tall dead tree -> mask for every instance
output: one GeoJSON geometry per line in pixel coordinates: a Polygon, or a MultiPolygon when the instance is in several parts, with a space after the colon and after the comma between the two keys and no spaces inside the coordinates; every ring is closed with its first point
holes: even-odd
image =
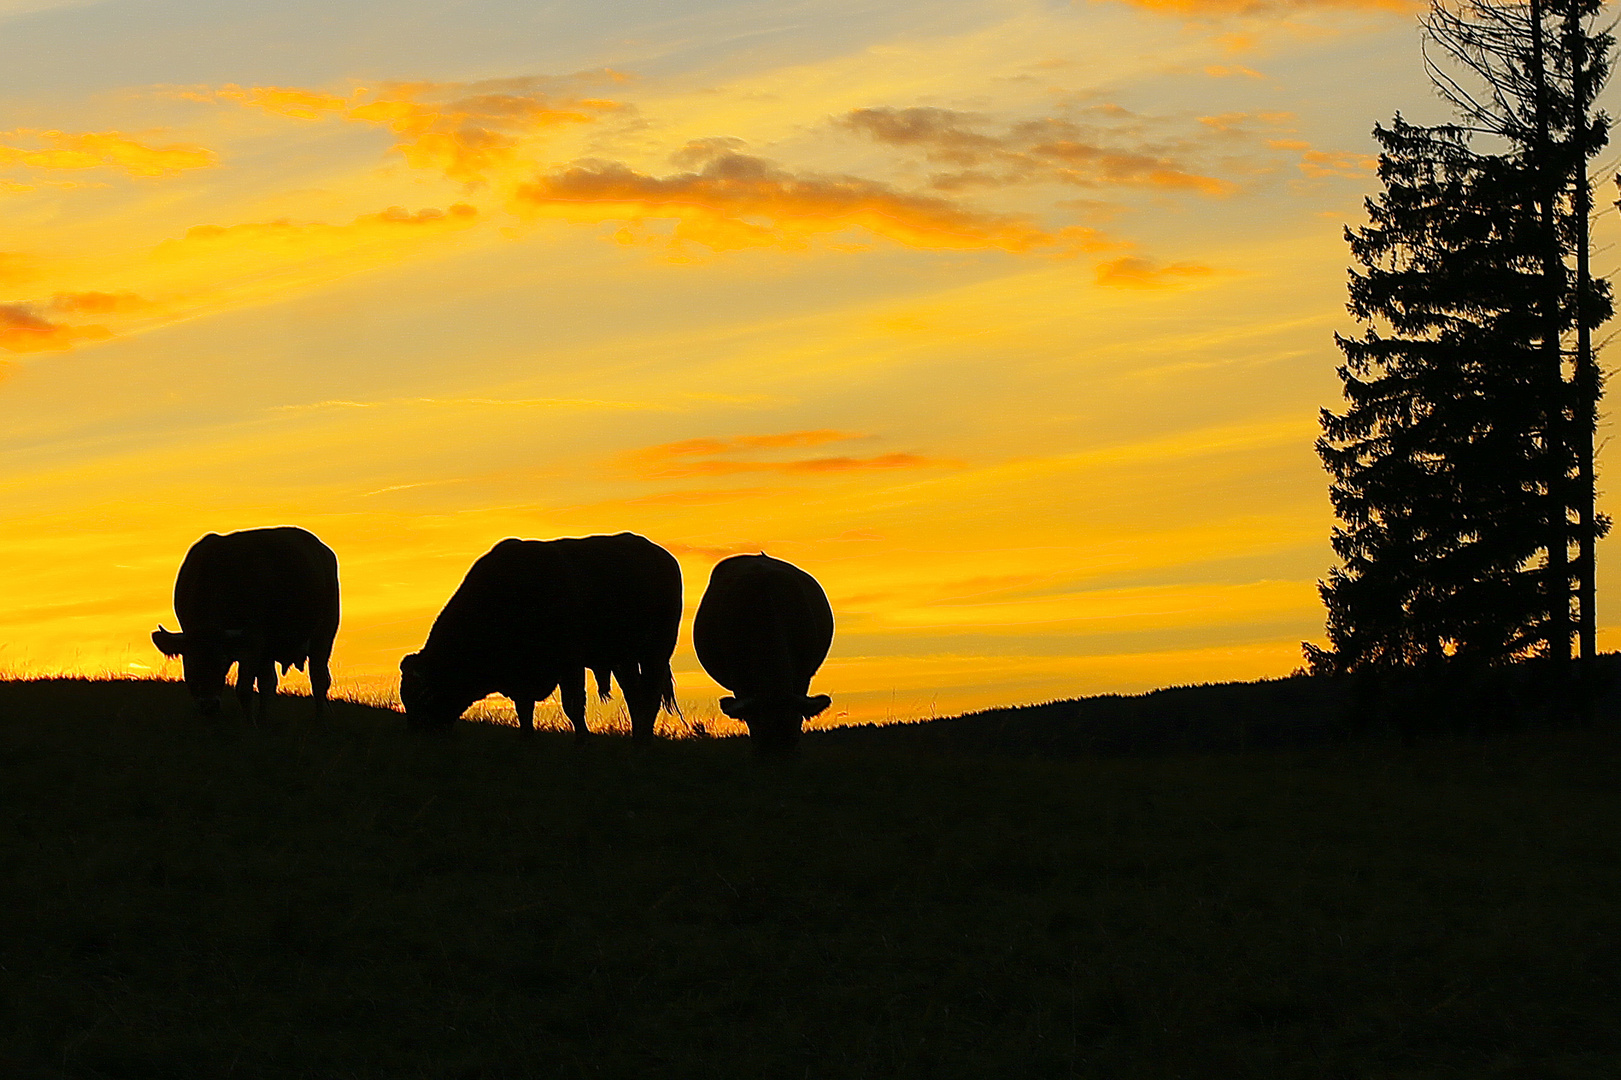
{"type": "Polygon", "coordinates": [[[1528,184],[1525,195],[1538,223],[1542,283],[1538,293],[1540,375],[1547,404],[1541,421],[1544,473],[1539,482],[1545,495],[1544,582],[1550,609],[1544,650],[1561,682],[1570,657],[1573,628],[1579,638],[1584,667],[1596,656],[1595,545],[1610,523],[1595,507],[1594,431],[1602,385],[1591,334],[1611,313],[1609,283],[1591,275],[1589,228],[1593,202],[1587,162],[1608,143],[1609,118],[1594,105],[1608,77],[1615,39],[1596,25],[1601,0],[1466,0],[1451,4],[1434,0],[1423,29],[1442,57],[1425,54],[1433,82],[1471,130],[1500,140],[1505,154],[1520,163],[1528,184]]]}

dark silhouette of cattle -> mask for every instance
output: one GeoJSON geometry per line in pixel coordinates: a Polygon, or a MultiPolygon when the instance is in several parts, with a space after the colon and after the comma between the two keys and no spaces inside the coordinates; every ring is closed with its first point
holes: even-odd
{"type": "Polygon", "coordinates": [[[311,533],[295,527],[275,527],[204,536],[190,548],[178,572],[173,602],[182,632],[172,633],[160,626],[152,635],[153,644],[168,657],[181,656],[187,688],[205,716],[217,713],[230,666],[237,664],[236,691],[246,714],[256,684],[259,694],[255,715],[262,721],[278,684],[276,668],[308,667],[317,717],[322,716],[331,681],[329,660],[341,613],[336,555],[311,533]]]}
{"type": "Polygon", "coordinates": [[[722,712],[747,724],[754,747],[761,752],[789,752],[796,747],[804,720],[823,712],[831,703],[828,695],[808,696],[809,683],[828,653],[834,632],[834,619],[826,594],[813,576],[791,564],[761,554],[732,556],[716,564],[695,617],[693,634],[696,653],[706,672],[734,695],[720,699],[722,712]]]}
{"type": "Polygon", "coordinates": [[[631,718],[633,738],[651,740],[660,705],[675,709],[671,662],[683,605],[680,567],[672,555],[643,536],[625,533],[544,541],[506,538],[475,562],[434,623],[424,648],[401,659],[401,698],[413,726],[447,727],[473,703],[493,692],[512,698],[524,731],[533,731],[533,706],[560,687],[563,709],[581,740],[588,734],[585,716],[585,670],[592,670],[600,696],[610,695],[610,676],[619,684],[631,718]]]}

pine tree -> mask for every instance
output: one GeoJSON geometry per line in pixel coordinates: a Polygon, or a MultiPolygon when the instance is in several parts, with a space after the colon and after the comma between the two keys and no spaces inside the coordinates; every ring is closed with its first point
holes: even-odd
{"type": "Polygon", "coordinates": [[[1595,26],[1602,0],[1529,0],[1523,3],[1468,0],[1452,9],[1434,1],[1424,25],[1428,39],[1450,58],[1459,75],[1429,61],[1432,80],[1472,129],[1501,139],[1523,170],[1527,195],[1535,204],[1539,223],[1542,285],[1536,304],[1541,316],[1540,361],[1549,412],[1543,419],[1545,511],[1544,562],[1547,592],[1565,597],[1550,610],[1546,654],[1558,664],[1570,657],[1571,579],[1575,576],[1576,628],[1584,663],[1596,656],[1595,547],[1610,523],[1595,507],[1594,434],[1602,385],[1591,333],[1611,316],[1609,282],[1591,276],[1589,228],[1592,200],[1588,163],[1608,142],[1609,118],[1594,106],[1610,72],[1615,39],[1595,26]],[[1578,550],[1573,564],[1568,557],[1572,543],[1578,550]]]}
{"type": "Polygon", "coordinates": [[[1609,283],[1591,276],[1588,229],[1592,204],[1587,162],[1607,143],[1609,120],[1594,104],[1609,75],[1614,39],[1594,27],[1600,0],[1434,0],[1423,29],[1450,66],[1425,58],[1434,83],[1460,114],[1458,125],[1377,129],[1385,194],[1368,202],[1370,225],[1346,234],[1362,272],[1352,271],[1350,310],[1368,328],[1362,339],[1339,339],[1348,410],[1341,416],[1325,410],[1319,452],[1332,477],[1331,497],[1342,523],[1332,538],[1342,563],[1320,587],[1328,612],[1329,649],[1306,646],[1314,671],[1449,670],[1542,655],[1562,688],[1575,633],[1585,662],[1595,655],[1594,546],[1610,524],[1595,508],[1593,437],[1602,385],[1591,335],[1612,314],[1609,283]],[[1476,135],[1490,140],[1492,154],[1472,149],[1476,135]]]}
{"type": "Polygon", "coordinates": [[[1318,451],[1332,478],[1330,495],[1341,524],[1332,541],[1342,563],[1319,588],[1328,611],[1329,650],[1306,646],[1314,672],[1346,672],[1438,667],[1454,660],[1490,665],[1525,656],[1546,635],[1550,607],[1543,581],[1529,566],[1543,540],[1540,475],[1547,469],[1540,427],[1548,407],[1537,361],[1540,276],[1540,222],[1525,195],[1525,173],[1511,158],[1474,154],[1462,128],[1412,126],[1398,116],[1389,128],[1376,128],[1384,193],[1366,203],[1370,224],[1345,234],[1361,271],[1351,271],[1349,310],[1367,328],[1361,338],[1336,337],[1346,361],[1339,369],[1349,407],[1343,415],[1324,410],[1318,451]]]}

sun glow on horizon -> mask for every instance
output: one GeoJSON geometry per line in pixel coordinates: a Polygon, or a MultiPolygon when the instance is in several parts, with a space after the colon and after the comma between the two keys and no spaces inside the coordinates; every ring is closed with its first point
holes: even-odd
{"type": "MultiPolygon", "coordinates": [[[[381,699],[472,561],[501,539],[638,531],[679,556],[686,582],[686,618],[676,660],[683,703],[718,695],[690,652],[690,619],[711,566],[729,553],[764,550],[812,571],[831,595],[839,632],[815,687],[836,702],[820,723],[905,719],[1094,693],[1287,674],[1323,626],[1315,584],[1331,563],[1326,482],[1312,451],[1317,409],[1338,399],[1332,331],[1346,329],[1342,227],[1372,187],[1369,128],[1395,111],[1435,111],[1411,37],[1411,5],[1381,0],[1051,4],[990,0],[843,13],[828,25],[736,31],[737,11],[716,0],[673,20],[662,9],[530,13],[504,0],[481,0],[437,39],[313,40],[309,28],[267,13],[261,43],[192,56],[177,15],[151,15],[135,51],[108,29],[136,0],[0,14],[8,49],[39,84],[8,87],[19,126],[0,133],[0,447],[1,527],[0,670],[165,673],[146,636],[170,611],[174,570],[199,535],[284,523],[311,529],[339,554],[345,607],[334,661],[338,684],[381,699]],[[49,77],[26,58],[56,50],[71,70],[49,77]]],[[[393,17],[431,16],[408,0],[393,17]]]]}

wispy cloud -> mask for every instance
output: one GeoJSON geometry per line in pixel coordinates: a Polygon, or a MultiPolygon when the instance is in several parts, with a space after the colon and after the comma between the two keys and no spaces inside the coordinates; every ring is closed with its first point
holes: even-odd
{"type": "Polygon", "coordinates": [[[692,243],[717,252],[764,247],[802,249],[814,238],[856,228],[919,249],[1067,253],[1110,246],[1094,230],[1077,227],[1048,231],[1025,217],[977,211],[940,197],[912,193],[860,177],[789,172],[769,161],[722,147],[709,147],[703,167],[662,177],[641,173],[619,162],[588,160],[539,176],[516,190],[515,208],[520,214],[579,222],[625,221],[619,237],[624,243],[659,241],[634,229],[652,220],[675,221],[672,244],[692,243]]]}
{"type": "Polygon", "coordinates": [[[38,315],[25,304],[0,305],[0,347],[18,353],[28,353],[50,351],[65,351],[84,341],[104,340],[113,336],[111,330],[99,325],[73,325],[51,321],[38,315]]]}
{"type": "Polygon", "coordinates": [[[217,162],[214,153],[205,148],[187,144],[152,146],[116,131],[74,133],[55,130],[17,129],[0,134],[2,138],[34,145],[13,145],[0,143],[0,167],[21,166],[35,169],[72,171],[107,168],[137,177],[154,177],[214,166],[217,162]]]}
{"type": "Polygon", "coordinates": [[[1095,282],[1102,287],[1140,289],[1164,289],[1188,284],[1195,280],[1211,276],[1215,272],[1212,267],[1191,263],[1178,263],[1158,267],[1142,257],[1125,256],[1096,265],[1095,282]]]}
{"type": "MultiPolygon", "coordinates": [[[[1025,120],[997,130],[983,116],[935,107],[872,107],[853,110],[840,119],[840,125],[884,145],[917,149],[929,162],[952,167],[930,177],[934,188],[950,191],[979,186],[992,187],[1040,181],[1054,181],[1089,188],[1116,186],[1183,191],[1219,197],[1237,189],[1231,182],[1195,171],[1193,166],[1176,158],[1174,148],[1144,140],[1129,131],[1057,117],[1025,120]]],[[[1131,114],[1115,106],[1093,110],[1096,116],[1131,118],[1131,114]]]]}
{"type": "Polygon", "coordinates": [[[1377,169],[1377,157],[1363,153],[1304,149],[1298,168],[1309,178],[1343,177],[1363,180],[1377,169]]]}
{"type": "Polygon", "coordinates": [[[524,398],[520,399],[473,397],[408,397],[369,401],[333,399],[314,402],[274,406],[271,411],[288,413],[357,410],[410,407],[533,409],[566,409],[628,411],[668,411],[672,407],[662,403],[580,398],[524,398]]]}
{"type": "Polygon", "coordinates": [[[427,208],[412,212],[398,205],[373,214],[360,215],[347,224],[301,223],[284,219],[266,222],[248,222],[225,226],[206,224],[192,227],[181,237],[162,242],[154,249],[154,257],[160,259],[185,257],[207,249],[218,250],[236,248],[256,254],[276,253],[294,250],[304,254],[314,254],[323,249],[348,247],[372,238],[397,237],[414,232],[446,231],[472,226],[478,217],[477,208],[465,203],[455,203],[447,209],[427,208]]]}
{"type": "Polygon", "coordinates": [[[958,464],[952,461],[912,453],[896,452],[863,457],[844,455],[782,460],[739,457],[770,450],[802,448],[867,438],[859,434],[823,429],[760,435],[690,439],[643,448],[621,455],[621,462],[644,479],[664,480],[757,473],[796,474],[824,474],[899,470],[958,464]]]}
{"type": "Polygon", "coordinates": [[[580,93],[586,82],[622,82],[624,77],[610,71],[561,78],[533,77],[450,83],[386,83],[376,91],[358,87],[348,95],[294,87],[228,85],[213,89],[179,91],[179,96],[200,101],[222,101],[301,120],[339,119],[385,127],[400,137],[394,148],[412,167],[437,171],[455,180],[481,183],[514,166],[524,139],[561,126],[586,124],[628,109],[623,103],[580,93]]]}

